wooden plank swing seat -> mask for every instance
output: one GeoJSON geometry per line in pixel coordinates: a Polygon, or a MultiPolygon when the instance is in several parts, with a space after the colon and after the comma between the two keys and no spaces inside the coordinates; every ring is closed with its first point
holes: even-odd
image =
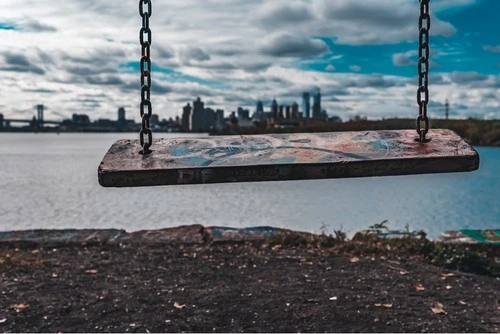
{"type": "Polygon", "coordinates": [[[98,169],[99,183],[105,187],[121,187],[263,181],[275,181],[398,175],[473,171],[479,168],[479,155],[473,148],[451,130],[436,129],[429,131],[428,137],[432,141],[425,143],[416,142],[416,130],[400,130],[345,132],[221,136],[194,138],[155,139],[151,147],[152,153],[145,155],[139,154],[141,148],[138,140],[117,140],[104,157],[98,169]]]}

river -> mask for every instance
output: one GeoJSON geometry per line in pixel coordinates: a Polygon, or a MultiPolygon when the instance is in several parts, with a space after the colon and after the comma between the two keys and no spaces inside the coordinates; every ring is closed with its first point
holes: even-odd
{"type": "Polygon", "coordinates": [[[266,225],[319,233],[323,230],[330,233],[337,229],[342,229],[350,234],[386,219],[390,228],[404,228],[407,223],[411,229],[423,229],[434,237],[446,230],[466,228],[500,228],[500,148],[476,148],[482,157],[479,171],[468,173],[461,173],[346,179],[281,182],[178,186],[115,189],[99,187],[97,179],[97,168],[103,156],[114,140],[122,138],[136,138],[137,134],[38,133],[0,133],[0,230],[83,228],[122,228],[128,231],[162,228],[190,224],[244,227],[266,225]]]}

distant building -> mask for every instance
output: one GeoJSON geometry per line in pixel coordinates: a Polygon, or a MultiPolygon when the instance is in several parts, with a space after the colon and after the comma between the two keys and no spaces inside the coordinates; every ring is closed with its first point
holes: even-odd
{"type": "Polygon", "coordinates": [[[150,126],[153,126],[159,124],[160,122],[158,114],[152,114],[150,118],[150,126]]]}
{"type": "Polygon", "coordinates": [[[282,105],[280,106],[279,107],[279,116],[278,114],[279,119],[284,119],[284,106],[282,105]]]}
{"type": "Polygon", "coordinates": [[[125,108],[122,107],[118,109],[118,122],[117,120],[119,130],[123,130],[127,128],[127,126],[126,113],[125,108]]]}
{"type": "Polygon", "coordinates": [[[237,115],[239,123],[247,121],[250,119],[249,115],[249,111],[248,109],[244,109],[240,107],[239,107],[237,111],[237,115]]]}
{"type": "Polygon", "coordinates": [[[266,119],[266,116],[264,110],[263,102],[259,100],[258,102],[257,100],[256,110],[254,114],[252,116],[252,120],[255,121],[262,121],[266,119]]]}
{"type": "Polygon", "coordinates": [[[206,108],[204,111],[203,118],[203,126],[202,130],[205,132],[207,132],[213,128],[215,127],[216,114],[214,110],[210,108],[206,108]]]}
{"type": "Polygon", "coordinates": [[[299,117],[299,107],[297,103],[295,101],[292,105],[292,118],[294,119],[298,119],[299,117]]]}
{"type": "Polygon", "coordinates": [[[256,111],[259,113],[263,113],[264,111],[264,109],[263,102],[259,100],[258,102],[257,100],[256,111]]]}
{"type": "Polygon", "coordinates": [[[187,105],[183,107],[183,111],[181,125],[182,131],[190,131],[191,127],[190,126],[191,114],[192,108],[189,103],[187,105]]]}
{"type": "Polygon", "coordinates": [[[304,92],[303,95],[303,114],[304,118],[310,118],[310,107],[311,109],[310,102],[310,93],[308,92],[304,92]]]}
{"type": "Polygon", "coordinates": [[[220,109],[217,109],[215,118],[216,118],[215,122],[215,126],[216,130],[220,131],[223,130],[224,126],[224,111],[220,109]]]}
{"type": "Polygon", "coordinates": [[[271,106],[271,112],[273,120],[278,118],[278,104],[276,100],[277,99],[273,99],[271,106]]]}
{"type": "Polygon", "coordinates": [[[90,123],[90,119],[88,115],[84,114],[73,114],[72,116],[72,120],[73,124],[78,125],[89,125],[90,123]]]}
{"type": "Polygon", "coordinates": [[[288,119],[292,118],[291,117],[291,108],[288,104],[288,106],[286,106],[285,118],[288,119]]]}
{"type": "Polygon", "coordinates": [[[321,94],[319,88],[316,93],[313,96],[313,118],[322,118],[321,99],[321,94]]]}
{"type": "Polygon", "coordinates": [[[205,113],[204,102],[202,102],[200,97],[198,97],[193,103],[193,110],[191,116],[191,121],[190,130],[194,132],[203,132],[204,130],[204,115],[205,113]]]}
{"type": "Polygon", "coordinates": [[[4,125],[4,118],[3,114],[0,113],[0,130],[3,129],[4,125]]]}

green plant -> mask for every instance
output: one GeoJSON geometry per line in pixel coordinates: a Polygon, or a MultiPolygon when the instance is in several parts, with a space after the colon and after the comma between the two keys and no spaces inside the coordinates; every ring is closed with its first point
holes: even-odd
{"type": "Polygon", "coordinates": [[[430,254],[429,259],[432,264],[440,265],[450,269],[453,269],[481,274],[490,274],[492,271],[489,261],[485,253],[473,250],[468,247],[462,245],[440,244],[436,244],[434,251],[430,254]]]}

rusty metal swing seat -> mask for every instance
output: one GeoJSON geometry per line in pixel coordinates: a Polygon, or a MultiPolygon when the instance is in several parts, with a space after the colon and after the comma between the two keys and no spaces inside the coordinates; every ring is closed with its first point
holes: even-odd
{"type": "Polygon", "coordinates": [[[140,0],[139,5],[143,23],[140,35],[142,48],[141,69],[141,106],[142,128],[139,140],[117,140],[104,157],[98,169],[99,183],[105,187],[122,187],[233,182],[272,181],[400,175],[473,171],[479,168],[479,155],[473,148],[451,130],[441,129],[429,130],[427,114],[428,88],[428,64],[429,54],[428,37],[430,27],[429,0],[421,0],[420,33],[418,102],[420,110],[416,130],[399,130],[255,135],[165,139],[152,139],[149,121],[151,114],[151,103],[149,99],[151,80],[151,61],[149,57],[151,34],[149,27],[149,17],[151,13],[151,0],[140,0]],[[144,41],[144,35],[149,39],[144,41]]]}

